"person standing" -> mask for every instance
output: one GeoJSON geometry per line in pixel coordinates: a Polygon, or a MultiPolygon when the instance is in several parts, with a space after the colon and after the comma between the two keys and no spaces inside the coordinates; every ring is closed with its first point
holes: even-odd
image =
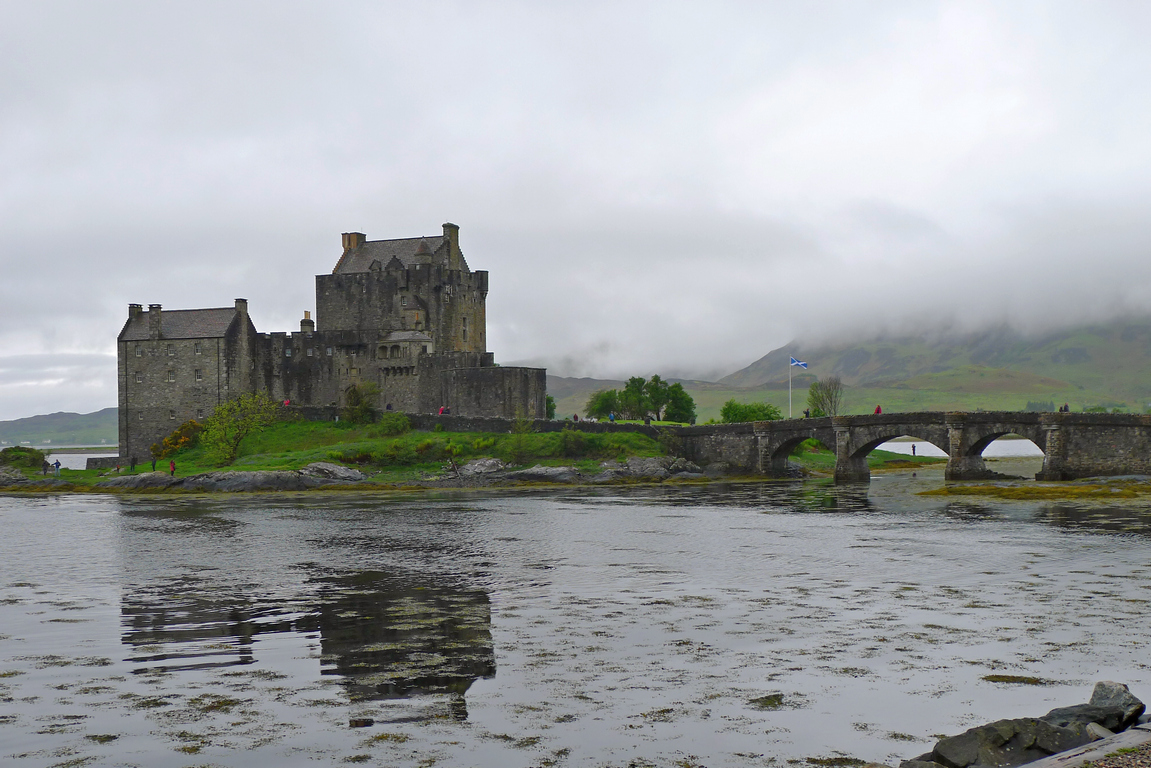
{"type": "Polygon", "coordinates": [[[175,463],[173,458],[173,460],[170,460],[170,467],[169,465],[170,472],[170,476],[174,477],[175,471],[176,471],[176,467],[175,463]]]}
{"type": "Polygon", "coordinates": [[[55,477],[59,477],[60,475],[61,463],[58,458],[53,464],[55,477]]]}
{"type": "Polygon", "coordinates": [[[136,469],[137,460],[135,456],[130,456],[130,472],[134,473],[136,469]]]}
{"type": "Polygon", "coordinates": [[[156,472],[157,460],[155,456],[153,456],[152,462],[151,464],[152,468],[152,472],[156,472]]]}
{"type": "Polygon", "coordinates": [[[883,413],[880,405],[877,405],[874,411],[874,414],[878,415],[883,413]]]}

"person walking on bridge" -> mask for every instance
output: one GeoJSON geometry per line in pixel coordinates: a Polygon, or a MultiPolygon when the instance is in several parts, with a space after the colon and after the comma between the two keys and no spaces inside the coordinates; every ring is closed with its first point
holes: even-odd
{"type": "Polygon", "coordinates": [[[877,405],[874,411],[874,414],[878,415],[883,413],[880,405],[877,405]]]}

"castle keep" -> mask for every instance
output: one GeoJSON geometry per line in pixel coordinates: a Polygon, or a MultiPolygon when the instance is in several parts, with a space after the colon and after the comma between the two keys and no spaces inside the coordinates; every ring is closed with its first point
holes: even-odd
{"type": "Polygon", "coordinates": [[[470,270],[459,247],[458,226],[447,223],[441,236],[370,241],[361,233],[344,233],[342,253],[331,274],[316,275],[316,319],[305,312],[298,332],[259,333],[250,319],[246,299],[236,299],[233,307],[166,311],[159,305],[129,304],[128,320],[118,336],[119,455],[144,460],[150,447],[187,419],[205,419],[220,402],[255,390],[295,405],[343,406],[347,391],[356,384],[373,383],[379,388],[379,409],[432,414],[443,405],[454,415],[543,418],[545,413],[546,370],[496,366],[486,347],[487,272],[470,270]]]}

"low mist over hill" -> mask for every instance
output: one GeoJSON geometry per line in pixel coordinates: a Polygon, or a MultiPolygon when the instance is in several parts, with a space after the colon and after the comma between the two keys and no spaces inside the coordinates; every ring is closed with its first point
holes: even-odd
{"type": "Polygon", "coordinates": [[[814,346],[794,344],[775,350],[719,382],[731,387],[773,388],[787,385],[790,356],[809,363],[807,375],[794,381],[808,383],[815,377],[840,376],[848,387],[859,389],[898,390],[992,396],[1015,395],[1041,399],[1058,399],[1087,404],[1124,404],[1138,411],[1151,401],[1151,319],[1139,319],[1069,329],[1037,336],[1027,336],[1006,327],[962,336],[933,338],[881,337],[864,343],[814,346]]]}

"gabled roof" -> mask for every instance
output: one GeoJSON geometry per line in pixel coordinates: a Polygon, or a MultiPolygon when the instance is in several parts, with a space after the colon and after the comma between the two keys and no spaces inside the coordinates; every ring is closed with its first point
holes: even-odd
{"type": "MultiPolygon", "coordinates": [[[[161,335],[166,339],[222,338],[236,315],[236,309],[232,307],[184,310],[161,310],[161,335]]],[[[149,311],[145,311],[128,321],[119,338],[124,341],[146,340],[150,338],[149,311]]]]}
{"type": "MultiPolygon", "coordinates": [[[[366,241],[360,248],[345,251],[333,270],[333,274],[368,272],[373,262],[378,260],[386,269],[394,256],[407,269],[415,264],[430,263],[436,260],[435,256],[446,244],[445,238],[441,235],[437,236],[371,241],[366,241]]],[[[446,254],[440,257],[446,261],[446,254]]]]}

